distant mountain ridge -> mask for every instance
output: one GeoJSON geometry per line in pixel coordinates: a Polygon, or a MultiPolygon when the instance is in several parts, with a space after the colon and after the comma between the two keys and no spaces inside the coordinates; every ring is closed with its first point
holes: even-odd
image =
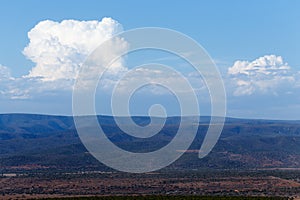
{"type": "MultiPolygon", "coordinates": [[[[219,141],[211,153],[203,159],[198,159],[197,154],[208,126],[211,117],[201,117],[197,136],[191,146],[189,151],[168,168],[175,169],[200,169],[204,168],[221,169],[236,169],[277,168],[300,168],[300,121],[268,120],[226,118],[226,122],[219,141]]],[[[8,171],[22,170],[26,166],[36,166],[31,169],[63,170],[86,170],[90,169],[105,170],[110,170],[92,157],[81,143],[75,128],[72,116],[62,116],[27,114],[0,114],[0,164],[1,170],[8,171]]],[[[116,124],[112,116],[98,116],[101,125],[108,137],[119,146],[129,151],[138,152],[148,152],[162,147],[172,140],[176,132],[180,121],[180,117],[168,117],[164,128],[156,135],[148,139],[135,138],[123,133],[116,124]]],[[[150,122],[148,117],[138,116],[134,116],[133,120],[141,125],[146,125],[150,122]]],[[[183,117],[183,122],[188,122],[191,118],[183,117]]]]}

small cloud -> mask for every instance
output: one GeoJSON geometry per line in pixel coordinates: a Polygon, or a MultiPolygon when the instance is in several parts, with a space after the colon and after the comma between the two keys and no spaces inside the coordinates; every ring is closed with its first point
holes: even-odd
{"type": "Polygon", "coordinates": [[[271,93],[275,95],[284,88],[289,88],[293,87],[296,82],[298,72],[294,72],[288,64],[289,63],[284,62],[282,56],[270,55],[266,55],[256,59],[252,61],[247,61],[239,60],[235,62],[233,66],[229,68],[227,73],[230,77],[230,81],[234,89],[234,95],[236,96],[251,95],[255,93],[271,93]]]}

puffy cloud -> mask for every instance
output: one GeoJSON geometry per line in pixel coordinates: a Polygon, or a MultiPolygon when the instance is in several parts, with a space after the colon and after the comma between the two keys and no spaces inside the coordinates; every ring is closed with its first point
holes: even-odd
{"type": "MultiPolygon", "coordinates": [[[[61,22],[57,22],[49,20],[39,22],[28,34],[30,42],[23,51],[24,55],[29,59],[36,64],[25,77],[30,78],[38,78],[43,81],[70,80],[75,79],[80,66],[88,55],[100,44],[122,30],[122,26],[116,21],[110,18],[104,18],[100,21],[87,21],[65,20],[61,22]]],[[[119,63],[118,67],[122,69],[122,63],[119,63]]]]}
{"type": "MultiPolygon", "coordinates": [[[[71,92],[71,90],[80,67],[89,54],[103,42],[123,30],[122,25],[110,18],[104,18],[100,21],[95,20],[89,21],[66,20],[59,22],[49,20],[41,21],[28,32],[29,44],[23,49],[23,54],[35,64],[28,74],[21,77],[15,78],[11,76],[9,68],[4,66],[0,65],[0,98],[23,99],[45,95],[61,94],[62,90],[71,92]]],[[[114,56],[118,52],[126,50],[127,46],[126,42],[119,39],[114,45],[106,46],[104,59],[96,59],[98,66],[105,63],[105,58],[114,56]]],[[[118,76],[122,72],[126,71],[122,58],[114,62],[110,67],[108,75],[118,76]]],[[[113,77],[106,76],[108,80],[113,77]]]]}
{"type": "Polygon", "coordinates": [[[250,95],[254,93],[266,93],[271,92],[275,94],[284,88],[288,89],[292,88],[296,84],[299,73],[293,72],[291,68],[288,63],[284,62],[282,56],[270,55],[266,55],[252,61],[236,61],[233,66],[228,69],[228,74],[233,85],[234,89],[234,95],[238,96],[245,95],[250,95]]]}
{"type": "Polygon", "coordinates": [[[264,56],[259,58],[251,62],[247,61],[236,61],[233,66],[228,69],[228,73],[232,75],[243,74],[251,76],[252,75],[257,75],[259,74],[268,75],[287,74],[290,69],[290,68],[287,63],[284,63],[282,58],[281,56],[271,55],[266,55],[264,56]]]}

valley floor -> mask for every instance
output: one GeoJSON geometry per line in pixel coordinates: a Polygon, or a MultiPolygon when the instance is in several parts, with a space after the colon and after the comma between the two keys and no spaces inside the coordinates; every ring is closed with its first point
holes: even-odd
{"type": "Polygon", "coordinates": [[[245,171],[241,172],[225,171],[190,172],[180,171],[139,174],[132,174],[113,172],[91,172],[69,173],[33,173],[13,174],[7,175],[0,178],[0,199],[19,199],[65,197],[94,196],[107,196],[112,198],[112,196],[129,196],[134,197],[146,195],[165,195],[174,197],[179,195],[200,196],[257,196],[261,197],[268,196],[293,197],[300,196],[300,172],[296,171],[245,171]]]}

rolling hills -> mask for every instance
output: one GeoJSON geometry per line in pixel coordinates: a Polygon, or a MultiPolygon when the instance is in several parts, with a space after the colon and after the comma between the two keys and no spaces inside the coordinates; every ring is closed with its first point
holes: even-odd
{"type": "MultiPolygon", "coordinates": [[[[222,134],[217,144],[211,153],[203,159],[198,159],[197,155],[197,151],[200,147],[205,133],[208,127],[209,117],[201,117],[197,135],[189,150],[178,160],[167,168],[172,170],[199,169],[262,169],[285,168],[300,168],[300,121],[288,121],[227,118],[222,134]]],[[[77,134],[72,117],[66,116],[57,116],[26,114],[2,114],[0,117],[0,167],[3,172],[9,172],[29,170],[65,170],[69,171],[88,170],[98,170],[105,171],[110,169],[99,162],[91,156],[82,144],[77,134]]],[[[98,116],[99,121],[103,129],[107,133],[107,137],[120,147],[126,150],[134,152],[148,152],[162,147],[170,142],[176,133],[180,121],[180,117],[171,117],[167,118],[164,128],[156,135],[146,139],[136,138],[123,133],[116,124],[113,117],[109,116],[98,116]]],[[[142,117],[136,116],[132,119],[140,125],[145,125],[149,123],[149,117],[142,117]]],[[[182,121],[188,121],[190,118],[183,118],[182,121]]]]}

